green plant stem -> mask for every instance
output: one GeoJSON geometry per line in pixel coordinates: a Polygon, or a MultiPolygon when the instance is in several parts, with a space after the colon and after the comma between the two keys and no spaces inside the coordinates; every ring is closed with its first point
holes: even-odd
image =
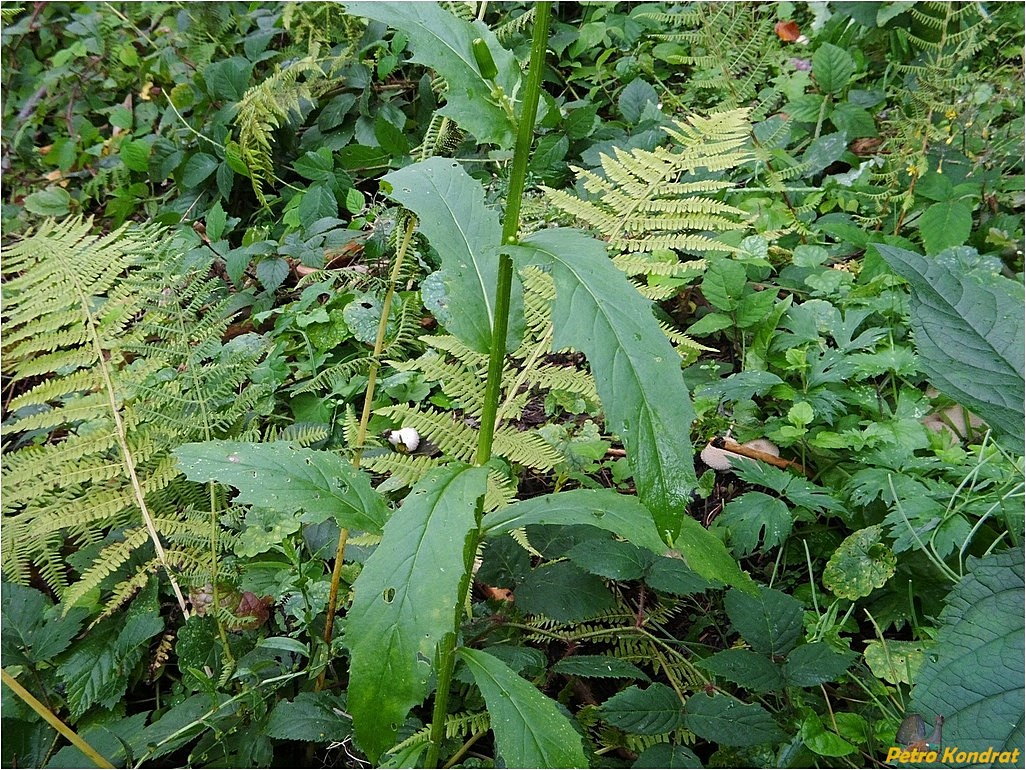
{"type": "MultiPolygon", "coordinates": [[[[355,468],[359,468],[362,460],[362,452],[366,441],[368,424],[371,416],[378,372],[391,309],[392,300],[404,260],[417,225],[416,217],[410,217],[395,259],[384,298],[371,361],[360,422],[357,433],[356,447],[352,459],[355,468]]],[[[323,639],[330,654],[333,627],[337,608],[341,572],[349,531],[343,528],[340,533],[337,546],[326,612],[326,618],[323,639]]],[[[319,691],[323,688],[327,672],[327,663],[319,676],[315,685],[315,691],[319,691]]]]}
{"type": "MultiPolygon", "coordinates": [[[[547,46],[549,15],[551,3],[546,1],[534,5],[536,14],[530,61],[522,112],[519,119],[516,143],[510,175],[502,232],[502,245],[512,245],[518,241],[519,220],[540,92],[542,74],[547,46]]],[[[506,344],[513,273],[513,262],[507,254],[500,254],[496,291],[490,355],[476,461],[480,465],[487,463],[490,458],[500,397],[501,380],[506,344]]]]}
{"type": "MultiPolygon", "coordinates": [[[[542,74],[547,47],[550,2],[542,1],[535,5],[536,16],[523,107],[517,128],[517,136],[510,176],[502,232],[502,246],[517,243],[520,214],[540,92],[542,74]]],[[[490,459],[497,413],[500,404],[502,372],[505,355],[514,264],[508,255],[500,254],[495,293],[495,307],[488,370],[476,459],[477,465],[484,465],[490,459]]],[[[453,630],[444,637],[437,650],[437,687],[433,706],[431,730],[425,765],[429,768],[438,768],[452,674],[455,664],[456,632],[459,622],[460,609],[457,605],[453,630]]],[[[470,548],[458,601],[465,596],[469,587],[475,548],[470,548]]],[[[480,500],[477,505],[476,514],[479,523],[483,513],[480,500]]]]}
{"type": "Polygon", "coordinates": [[[112,764],[101,755],[72,729],[65,724],[49,709],[29,692],[5,670],[0,670],[3,682],[50,725],[66,738],[98,767],[105,768],[115,768],[112,764]]]}

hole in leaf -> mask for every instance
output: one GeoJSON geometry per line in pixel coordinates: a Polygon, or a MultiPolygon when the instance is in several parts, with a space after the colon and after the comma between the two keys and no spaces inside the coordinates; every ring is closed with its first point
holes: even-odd
{"type": "Polygon", "coordinates": [[[383,591],[382,597],[385,602],[389,604],[394,600],[395,594],[395,588],[389,587],[383,591]]]}

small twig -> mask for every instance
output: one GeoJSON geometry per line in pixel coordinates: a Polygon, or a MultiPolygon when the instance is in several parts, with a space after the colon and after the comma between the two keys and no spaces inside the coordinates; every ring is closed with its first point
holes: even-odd
{"type": "Polygon", "coordinates": [[[784,459],[768,453],[744,446],[728,438],[716,437],[711,442],[713,447],[752,459],[756,459],[782,469],[789,470],[795,470],[807,476],[809,475],[807,469],[798,462],[784,459]]]}

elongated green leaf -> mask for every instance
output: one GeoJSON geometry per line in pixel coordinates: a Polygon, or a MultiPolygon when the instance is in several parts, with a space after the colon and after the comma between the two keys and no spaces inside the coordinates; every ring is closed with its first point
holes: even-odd
{"type": "Polygon", "coordinates": [[[665,555],[668,549],[655,528],[650,513],[636,498],[605,490],[571,490],[515,502],[484,517],[485,536],[500,534],[533,524],[587,524],[610,532],[661,555],[665,555]]]}
{"type": "Polygon", "coordinates": [[[455,465],[433,471],[419,483],[385,525],[381,542],[368,560],[354,585],[355,599],[346,619],[344,639],[352,654],[348,703],[360,745],[373,762],[395,743],[395,737],[409,710],[426,696],[437,645],[445,633],[453,630],[461,580],[473,559],[476,501],[484,494],[487,476],[486,469],[455,465]]]}
{"type": "MultiPolygon", "coordinates": [[[[487,353],[491,344],[495,291],[499,260],[497,249],[501,239],[501,228],[497,212],[485,205],[483,187],[466,173],[458,163],[444,158],[434,157],[384,176],[385,181],[392,185],[391,197],[416,214],[419,220],[419,228],[439,254],[446,293],[447,313],[439,320],[465,343],[479,352],[487,353]]],[[[510,324],[506,342],[508,351],[518,346],[523,333],[522,287],[515,279],[511,295],[510,324]]]]}
{"type": "Polygon", "coordinates": [[[559,228],[535,232],[510,252],[525,264],[539,264],[552,271],[557,293],[553,309],[554,347],[573,347],[585,353],[591,366],[605,412],[607,429],[623,439],[641,500],[652,513],[661,537],[673,543],[681,529],[684,512],[696,485],[690,429],[695,416],[680,368],[680,359],[659,328],[650,303],[639,295],[624,275],[610,262],[603,243],[579,231],[559,228]]]}
{"type": "Polygon", "coordinates": [[[1016,452],[1021,452],[1026,436],[1024,421],[1024,309],[1023,286],[999,275],[984,275],[958,270],[945,260],[928,258],[895,246],[873,245],[896,273],[909,282],[912,293],[910,309],[912,326],[921,367],[936,388],[977,414],[1016,452]]]}
{"type": "Polygon", "coordinates": [[[512,147],[515,140],[515,125],[492,89],[498,85],[506,96],[513,96],[519,88],[520,67],[511,53],[500,45],[492,31],[479,21],[471,23],[455,16],[434,3],[386,2],[345,2],[348,12],[382,22],[405,33],[413,52],[412,61],[432,68],[447,82],[446,103],[441,112],[470,132],[482,143],[494,143],[504,148],[512,147]],[[493,82],[484,78],[477,64],[473,49],[473,41],[479,38],[485,41],[498,73],[493,82]]]}
{"type": "Polygon", "coordinates": [[[332,518],[342,527],[379,534],[388,514],[387,503],[372,487],[368,476],[334,453],[293,447],[286,442],[262,444],[226,441],[210,441],[183,445],[174,451],[181,468],[190,480],[204,482],[211,480],[230,485],[239,490],[238,502],[286,512],[305,511],[304,522],[319,523],[332,518]]]}
{"type": "Polygon", "coordinates": [[[615,678],[638,679],[649,682],[649,677],[638,667],[621,659],[610,656],[598,655],[574,655],[561,660],[554,665],[552,670],[557,673],[588,678],[615,678]]]}
{"type": "MultiPolygon", "coordinates": [[[[637,545],[660,555],[671,554],[655,527],[649,510],[636,498],[608,490],[572,490],[516,502],[486,516],[484,522],[486,536],[502,533],[533,524],[585,524],[609,531],[637,545]]],[[[721,581],[750,593],[756,589],[753,581],[742,572],[721,541],[695,520],[685,517],[675,546],[692,570],[705,578],[721,581]]]]}
{"type": "Polygon", "coordinates": [[[943,736],[953,744],[955,738],[959,751],[981,751],[991,748],[998,751],[1024,750],[1023,666],[1024,650],[1024,572],[1022,547],[969,562],[970,573],[953,589],[939,618],[941,624],[936,642],[918,675],[909,710],[923,715],[930,724],[937,715],[944,716],[943,736]]]}
{"type": "Polygon", "coordinates": [[[588,763],[583,751],[581,737],[555,703],[495,657],[479,650],[460,648],[458,653],[470,670],[486,702],[499,754],[507,767],[565,768],[586,767],[588,763]]]}

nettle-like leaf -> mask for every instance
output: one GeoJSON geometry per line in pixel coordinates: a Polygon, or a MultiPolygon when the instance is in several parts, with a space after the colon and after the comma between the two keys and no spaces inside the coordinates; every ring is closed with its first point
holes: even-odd
{"type": "Polygon", "coordinates": [[[129,673],[142,658],[149,640],[163,630],[164,622],[159,613],[157,583],[152,578],[147,588],[137,596],[128,610],[116,619],[110,618],[95,626],[86,639],[74,646],[59,666],[59,674],[67,689],[68,705],[74,717],[78,717],[96,703],[110,710],[122,699],[129,684],[129,673]]]}
{"type": "Polygon", "coordinates": [[[470,670],[485,700],[489,712],[499,754],[507,767],[571,768],[587,766],[580,735],[556,704],[497,658],[483,651],[461,647],[458,653],[470,670]]]}
{"type": "Polygon", "coordinates": [[[287,442],[262,444],[227,441],[209,441],[183,445],[174,451],[184,474],[194,481],[217,481],[239,489],[238,503],[263,507],[282,512],[305,511],[302,521],[315,524],[332,518],[342,527],[376,533],[380,532],[389,512],[384,500],[372,487],[369,477],[332,452],[296,448],[287,442]]]}
{"type": "Polygon", "coordinates": [[[909,710],[925,715],[945,717],[944,734],[957,737],[959,751],[995,750],[1004,751],[1024,748],[1023,668],[1024,646],[1023,604],[1024,600],[1023,551],[1018,547],[1005,552],[969,561],[970,573],[954,587],[939,618],[941,624],[936,642],[919,673],[911,695],[909,710]]]}
{"type": "Polygon", "coordinates": [[[652,683],[645,690],[633,685],[605,701],[601,707],[601,715],[606,722],[627,732],[643,735],[659,735],[671,732],[683,724],[683,715],[680,700],[674,690],[665,684],[652,683]]]}
{"type": "Polygon", "coordinates": [[[710,695],[700,692],[690,697],[685,704],[685,727],[700,737],[728,746],[751,746],[782,740],[785,736],[769,713],[760,705],[743,703],[720,693],[710,695]]]}
{"type": "Polygon", "coordinates": [[[725,597],[725,608],[734,627],[756,652],[771,656],[784,655],[793,648],[801,632],[803,608],[800,602],[788,595],[774,589],[760,587],[756,597],[736,590],[729,591],[725,597]]]}
{"type": "Polygon", "coordinates": [[[397,731],[411,709],[426,697],[436,649],[444,634],[453,629],[462,582],[473,561],[476,528],[475,506],[485,491],[487,470],[457,464],[431,472],[410,494],[385,525],[381,541],[353,585],[355,597],[345,623],[345,642],[351,653],[348,705],[360,745],[373,761],[394,744],[397,731]]]}
{"type": "Polygon", "coordinates": [[[909,282],[912,294],[910,306],[911,323],[921,368],[935,387],[985,420],[1010,450],[1021,452],[1026,439],[1024,405],[1026,399],[1023,318],[1026,306],[1022,285],[996,274],[987,274],[982,270],[960,271],[950,260],[926,257],[897,247],[873,244],[877,250],[895,272],[909,282]]]}
{"type": "Polygon", "coordinates": [[[784,679],[780,665],[763,655],[751,650],[737,649],[727,649],[719,652],[703,660],[699,661],[698,665],[715,675],[737,684],[752,692],[760,693],[778,690],[784,685],[784,679]]]}
{"type": "Polygon", "coordinates": [[[553,309],[554,347],[571,347],[586,353],[605,412],[607,430],[622,437],[641,499],[651,511],[662,538],[672,543],[682,528],[684,510],[697,483],[689,428],[696,417],[681,373],[679,357],[661,332],[650,306],[610,262],[603,243],[579,231],[561,228],[538,231],[510,250],[520,265],[539,265],[553,274],[557,295],[553,309]]]}
{"type": "Polygon", "coordinates": [[[512,54],[500,44],[492,31],[479,21],[471,23],[455,16],[434,3],[377,2],[345,2],[347,12],[382,22],[406,34],[413,53],[411,61],[422,64],[436,71],[447,82],[446,103],[440,112],[474,135],[482,143],[493,143],[507,149],[513,146],[515,139],[514,117],[504,106],[502,97],[515,98],[521,79],[520,67],[512,54]],[[483,39],[498,71],[493,79],[484,77],[478,65],[473,46],[474,39],[483,39]]]}
{"type": "MultiPolygon", "coordinates": [[[[501,230],[497,212],[485,205],[483,187],[469,176],[457,162],[435,156],[384,176],[392,188],[389,196],[416,214],[420,230],[439,254],[445,294],[440,322],[472,349],[485,354],[490,349],[499,258],[497,248],[501,240],[501,230]]],[[[506,343],[510,352],[518,347],[524,329],[522,289],[516,279],[511,294],[510,322],[506,343]]]]}
{"type": "Polygon", "coordinates": [[[277,703],[269,716],[265,729],[267,735],[273,738],[317,742],[343,741],[352,735],[352,725],[345,715],[345,701],[339,695],[325,692],[300,692],[293,701],[282,700],[277,703]]]}

